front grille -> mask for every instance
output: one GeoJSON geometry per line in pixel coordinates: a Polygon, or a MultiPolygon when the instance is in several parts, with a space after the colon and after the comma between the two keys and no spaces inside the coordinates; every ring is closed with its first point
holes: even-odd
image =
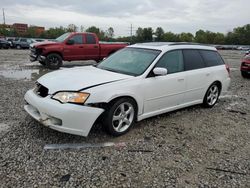
{"type": "Polygon", "coordinates": [[[37,84],[37,85],[35,89],[35,93],[40,96],[44,98],[44,97],[48,96],[48,90],[49,92],[48,88],[47,88],[44,86],[38,83],[37,84]]]}

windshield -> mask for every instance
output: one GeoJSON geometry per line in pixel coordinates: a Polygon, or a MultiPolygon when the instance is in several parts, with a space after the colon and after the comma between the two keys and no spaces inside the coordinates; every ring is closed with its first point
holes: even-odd
{"type": "Polygon", "coordinates": [[[128,48],[124,48],[103,61],[97,66],[98,68],[114,72],[130,75],[134,76],[138,76],[142,74],[149,66],[154,60],[161,52],[162,51],[148,49],[128,48]]]}
{"type": "Polygon", "coordinates": [[[58,41],[56,42],[63,42],[70,34],[71,33],[66,33],[64,34],[54,40],[58,41]]]}

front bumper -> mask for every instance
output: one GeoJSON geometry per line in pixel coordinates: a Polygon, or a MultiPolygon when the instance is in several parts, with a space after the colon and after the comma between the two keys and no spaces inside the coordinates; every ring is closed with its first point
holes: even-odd
{"type": "Polygon", "coordinates": [[[46,58],[45,56],[40,55],[36,55],[31,53],[30,56],[30,61],[33,62],[39,60],[37,61],[45,62],[46,58]]]}
{"type": "Polygon", "coordinates": [[[93,125],[97,118],[101,115],[104,110],[100,108],[97,108],[72,104],[62,104],[57,101],[50,98],[50,96],[43,98],[35,94],[33,90],[29,90],[25,95],[25,99],[28,104],[23,107],[28,113],[30,115],[35,119],[44,125],[52,129],[62,132],[83,136],[87,136],[89,133],[93,125]]]}

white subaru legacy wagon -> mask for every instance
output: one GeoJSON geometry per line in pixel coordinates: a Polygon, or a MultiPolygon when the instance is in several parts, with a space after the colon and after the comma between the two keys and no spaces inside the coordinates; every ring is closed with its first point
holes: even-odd
{"type": "Polygon", "coordinates": [[[64,132],[77,135],[87,136],[96,120],[100,120],[111,135],[118,136],[124,134],[129,131],[136,121],[140,121],[146,118],[193,105],[202,104],[206,107],[210,108],[214,106],[218,100],[219,96],[224,94],[228,89],[230,85],[230,79],[229,68],[214,47],[188,43],[144,43],[129,46],[115,53],[96,66],[87,66],[60,70],[49,73],[37,80],[36,86],[25,94],[26,105],[24,107],[27,112],[35,119],[44,125],[58,131],[64,132]]]}

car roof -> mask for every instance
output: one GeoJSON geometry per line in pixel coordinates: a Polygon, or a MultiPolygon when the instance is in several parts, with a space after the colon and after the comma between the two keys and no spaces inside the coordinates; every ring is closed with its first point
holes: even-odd
{"type": "Polygon", "coordinates": [[[197,43],[179,42],[151,42],[147,43],[138,43],[127,47],[134,48],[138,48],[151,49],[163,51],[167,51],[175,49],[197,49],[210,50],[217,51],[217,50],[214,46],[201,44],[197,43]]]}

